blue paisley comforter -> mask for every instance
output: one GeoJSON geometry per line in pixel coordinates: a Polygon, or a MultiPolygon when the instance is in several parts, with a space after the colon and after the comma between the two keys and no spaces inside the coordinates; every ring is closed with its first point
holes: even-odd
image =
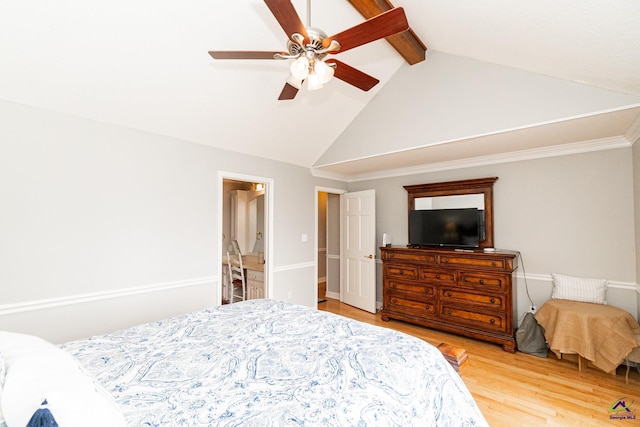
{"type": "Polygon", "coordinates": [[[70,353],[111,392],[121,407],[130,426],[487,426],[486,422],[464,384],[435,347],[411,336],[309,308],[271,300],[252,300],[193,313],[63,345],[64,349],[70,353]]]}

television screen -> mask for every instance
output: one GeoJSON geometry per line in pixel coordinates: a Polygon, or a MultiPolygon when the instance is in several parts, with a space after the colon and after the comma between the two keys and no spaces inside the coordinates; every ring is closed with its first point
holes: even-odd
{"type": "Polygon", "coordinates": [[[415,246],[442,246],[465,247],[479,247],[479,233],[478,208],[465,208],[463,209],[451,209],[417,210],[410,211],[409,220],[409,244],[415,246]]]}

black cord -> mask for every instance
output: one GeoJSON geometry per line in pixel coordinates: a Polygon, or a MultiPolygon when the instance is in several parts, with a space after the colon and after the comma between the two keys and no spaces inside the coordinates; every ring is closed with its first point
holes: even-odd
{"type": "Polygon", "coordinates": [[[521,265],[522,263],[523,274],[525,285],[525,290],[528,298],[530,302],[530,306],[534,306],[534,304],[531,298],[529,293],[525,267],[524,261],[521,252],[517,251],[516,252],[517,254],[520,259],[521,265]]]}

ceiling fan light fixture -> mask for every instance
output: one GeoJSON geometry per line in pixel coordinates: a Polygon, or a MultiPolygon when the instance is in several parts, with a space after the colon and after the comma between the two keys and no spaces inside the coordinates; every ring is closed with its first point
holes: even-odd
{"type": "Polygon", "coordinates": [[[298,79],[302,80],[306,79],[309,74],[309,60],[304,56],[300,56],[291,64],[290,69],[291,74],[298,79]]]}
{"type": "Polygon", "coordinates": [[[321,83],[321,84],[325,84],[329,82],[333,76],[335,72],[333,68],[328,65],[323,61],[316,61],[314,64],[314,69],[315,73],[318,77],[321,83]]]}
{"type": "Polygon", "coordinates": [[[294,87],[299,90],[299,88],[300,90],[302,85],[303,79],[296,78],[293,74],[290,74],[286,81],[288,84],[294,87]]]}
{"type": "Polygon", "coordinates": [[[307,85],[309,91],[317,90],[323,87],[323,84],[320,78],[317,73],[314,72],[309,74],[308,80],[308,87],[307,85]]]}

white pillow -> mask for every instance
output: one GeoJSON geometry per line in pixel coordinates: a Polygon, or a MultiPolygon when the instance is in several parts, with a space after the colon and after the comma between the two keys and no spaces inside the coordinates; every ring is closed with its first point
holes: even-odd
{"type": "Polygon", "coordinates": [[[578,277],[552,273],[553,285],[552,299],[561,299],[601,304],[607,304],[606,298],[607,280],[601,279],[578,277]]]}
{"type": "Polygon", "coordinates": [[[0,350],[4,355],[6,366],[6,374],[3,392],[0,398],[0,404],[8,427],[24,427],[43,401],[47,399],[47,405],[58,425],[68,427],[113,427],[126,426],[123,414],[109,395],[103,388],[94,383],[93,379],[84,372],[73,357],[51,343],[34,336],[4,332],[0,332],[0,350]]]}

